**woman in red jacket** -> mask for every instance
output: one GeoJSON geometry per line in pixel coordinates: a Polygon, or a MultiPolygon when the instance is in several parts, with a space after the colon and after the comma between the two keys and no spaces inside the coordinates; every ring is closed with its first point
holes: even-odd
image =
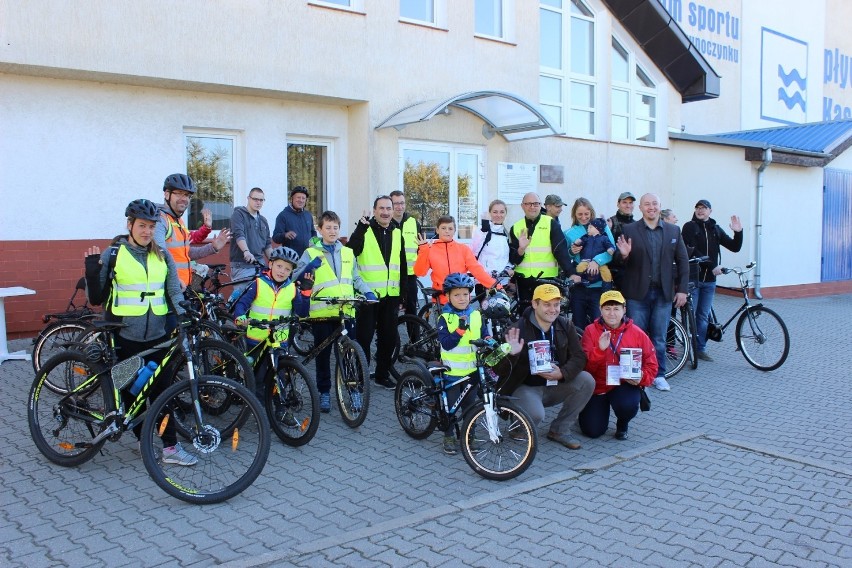
{"type": "Polygon", "coordinates": [[[582,433],[591,438],[597,438],[604,434],[608,427],[611,407],[616,417],[615,439],[627,440],[629,422],[638,413],[640,400],[640,389],[651,385],[657,374],[658,366],[654,346],[649,337],[626,316],[626,301],[619,291],[607,291],[600,297],[601,317],[586,327],[582,339],[582,347],[587,357],[586,370],[594,377],[596,385],[593,395],[579,416],[579,423],[582,433]],[[626,348],[641,348],[641,378],[619,378],[624,375],[620,363],[620,351],[626,348]]]}
{"type": "MultiPolygon", "coordinates": [[[[438,240],[430,243],[422,235],[418,235],[418,255],[414,265],[414,272],[419,277],[425,276],[431,268],[432,289],[443,290],[444,279],[451,273],[471,273],[479,283],[489,288],[495,285],[496,281],[476,259],[470,248],[454,240],[455,230],[455,219],[451,216],[441,216],[437,222],[437,228],[438,240]]],[[[448,298],[443,293],[440,297],[440,303],[445,304],[448,298]]]]}

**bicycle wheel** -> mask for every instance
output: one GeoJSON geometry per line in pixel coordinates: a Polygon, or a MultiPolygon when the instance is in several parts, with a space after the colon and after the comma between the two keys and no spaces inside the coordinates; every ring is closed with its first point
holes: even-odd
{"type": "Polygon", "coordinates": [[[496,441],[492,441],[488,427],[488,419],[485,406],[480,402],[467,413],[462,429],[461,448],[465,460],[474,471],[485,478],[498,481],[511,479],[523,473],[533,462],[537,449],[537,434],[531,420],[523,410],[509,402],[497,400],[495,404],[495,411],[494,423],[499,433],[496,441]]]}
{"type": "Polygon", "coordinates": [[[400,424],[405,432],[411,437],[418,440],[428,438],[437,427],[437,419],[435,415],[436,401],[434,395],[430,394],[431,382],[431,376],[425,375],[420,369],[407,369],[401,376],[397,383],[394,395],[395,411],[400,424]]]}
{"type": "Polygon", "coordinates": [[[669,321],[669,330],[667,334],[666,351],[666,366],[665,379],[670,378],[677,374],[685,365],[688,357],[689,345],[687,341],[687,334],[682,324],[676,318],[672,317],[669,321]]]}
{"type": "Polygon", "coordinates": [[[114,409],[114,399],[110,380],[99,374],[105,369],[102,365],[88,361],[83,353],[73,350],[69,350],[57,354],[45,363],[36,377],[30,390],[28,402],[28,421],[31,435],[39,451],[50,461],[61,466],[70,467],[79,465],[94,457],[106,440],[102,440],[95,444],[90,443],[96,434],[105,426],[104,417],[114,409]],[[48,381],[64,385],[69,392],[78,387],[83,386],[79,391],[71,394],[60,393],[47,387],[48,381]]]}
{"type": "Polygon", "coordinates": [[[344,423],[351,428],[355,428],[361,425],[366,418],[370,400],[370,381],[368,380],[369,368],[361,346],[347,336],[341,336],[338,341],[337,352],[337,358],[335,374],[336,380],[336,394],[339,410],[344,423]]]}
{"type": "MultiPolygon", "coordinates": [[[[31,359],[34,371],[38,373],[42,366],[54,355],[66,349],[63,345],[74,340],[77,335],[88,326],[86,321],[78,319],[72,320],[61,320],[52,322],[41,331],[34,341],[31,359]]],[[[52,384],[48,383],[48,388],[52,388],[52,384]]]]}
{"type": "Polygon", "coordinates": [[[765,371],[775,370],[784,363],[789,353],[790,343],[789,333],[785,324],[778,314],[764,306],[752,306],[738,318],[735,334],[737,344],[747,362],[756,368],[765,371]]]}
{"type": "Polygon", "coordinates": [[[314,339],[312,333],[312,325],[306,321],[301,321],[292,325],[290,330],[289,341],[292,346],[297,353],[303,356],[308,355],[314,347],[314,339]]]}
{"type": "Polygon", "coordinates": [[[399,319],[396,343],[392,352],[392,364],[396,365],[401,357],[406,358],[417,358],[426,361],[440,360],[440,347],[435,330],[424,320],[418,316],[408,315],[401,315],[399,319]]]}
{"type": "Polygon", "coordinates": [[[270,431],[259,402],[245,387],[231,380],[212,376],[202,376],[197,379],[199,391],[203,389],[222,391],[238,403],[232,405],[244,409],[246,416],[240,427],[227,432],[231,419],[206,412],[201,404],[202,427],[197,430],[193,416],[186,422],[191,425],[190,434],[181,445],[184,450],[197,460],[192,466],[168,463],[163,460],[163,442],[160,435],[175,409],[183,406],[187,400],[192,401],[190,381],[183,381],[173,384],[152,403],[142,427],[141,448],[143,464],[154,482],[168,494],[187,502],[201,504],[222,502],[244,491],[260,474],[267,460],[270,448],[270,431]]]}
{"type": "Polygon", "coordinates": [[[295,447],[307,444],[315,435],[320,421],[319,394],[314,380],[309,379],[307,370],[296,360],[285,358],[279,358],[278,365],[277,380],[266,380],[264,402],[267,415],[273,432],[286,444],[295,447]]]}
{"type": "Polygon", "coordinates": [[[423,320],[432,328],[437,328],[438,320],[441,311],[440,306],[430,300],[430,302],[423,306],[416,315],[423,320]]]}
{"type": "Polygon", "coordinates": [[[246,387],[250,392],[255,393],[255,379],[252,368],[245,356],[238,348],[227,342],[215,339],[205,339],[198,342],[193,357],[197,374],[216,376],[232,379],[246,387]]]}
{"type": "Polygon", "coordinates": [[[689,302],[680,308],[681,312],[681,319],[688,342],[688,361],[692,370],[697,369],[698,361],[697,329],[695,315],[691,302],[689,302]]]}

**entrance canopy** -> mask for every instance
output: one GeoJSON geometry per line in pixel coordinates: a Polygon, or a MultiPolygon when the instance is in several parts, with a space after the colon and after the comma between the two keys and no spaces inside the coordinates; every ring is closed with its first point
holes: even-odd
{"type": "Polygon", "coordinates": [[[439,114],[447,115],[451,112],[450,107],[460,108],[474,114],[484,121],[483,135],[489,139],[497,132],[509,142],[563,134],[546,116],[531,103],[514,94],[498,91],[479,91],[465,93],[442,100],[431,100],[412,105],[393,114],[377,126],[376,129],[391,127],[401,130],[407,125],[427,121],[439,114]]]}

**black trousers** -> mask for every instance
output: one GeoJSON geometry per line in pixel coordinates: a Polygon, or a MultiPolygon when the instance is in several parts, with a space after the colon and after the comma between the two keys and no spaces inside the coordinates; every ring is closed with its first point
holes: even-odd
{"type": "Polygon", "coordinates": [[[374,335],[376,336],[376,380],[388,379],[392,353],[396,341],[400,300],[398,296],[382,297],[377,303],[369,304],[363,304],[360,309],[356,321],[356,337],[366,356],[369,365],[371,361],[371,346],[374,335]]]}

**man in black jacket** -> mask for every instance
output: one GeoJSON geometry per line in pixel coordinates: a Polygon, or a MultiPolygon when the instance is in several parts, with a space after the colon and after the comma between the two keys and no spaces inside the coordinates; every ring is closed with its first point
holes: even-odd
{"type": "Polygon", "coordinates": [[[677,309],[685,304],[688,285],[688,257],[681,233],[677,226],[660,220],[660,198],[654,194],[645,194],[640,199],[640,208],[642,219],[624,226],[622,235],[618,240],[613,262],[623,268],[622,292],[627,301],[627,312],[637,326],[647,333],[654,344],[659,365],[658,375],[653,384],[658,390],[669,391],[670,387],[665,379],[666,359],[666,334],[673,300],[677,309]]]}
{"type": "Polygon", "coordinates": [[[545,408],[561,404],[562,408],[550,426],[546,437],[570,449],[579,449],[582,443],[573,436],[571,428],[577,421],[579,415],[593,394],[595,382],[591,374],[585,371],[586,357],[573,324],[560,314],[561,292],[556,286],[545,284],[534,289],[532,304],[523,314],[519,321],[507,330],[506,339],[511,347],[510,355],[494,369],[502,378],[499,387],[501,393],[509,393],[516,397],[516,404],[526,411],[537,427],[545,418],[545,408]],[[550,366],[548,370],[531,371],[532,362],[542,358],[540,366],[550,366]],[[542,355],[550,354],[550,361],[544,361],[542,355]],[[534,355],[528,354],[531,348],[534,355]]]}
{"type": "Polygon", "coordinates": [[[698,358],[708,362],[713,360],[706,351],[706,334],[716,286],[716,277],[721,274],[720,259],[720,245],[733,252],[740,252],[743,242],[742,225],[738,216],[732,216],[730,226],[734,235],[732,239],[710,216],[712,212],[710,201],[701,198],[696,204],[693,219],[683,225],[682,236],[692,258],[707,256],[709,260],[698,265],[696,269],[690,271],[690,281],[696,283],[692,293],[693,304],[696,314],[698,358]]]}

